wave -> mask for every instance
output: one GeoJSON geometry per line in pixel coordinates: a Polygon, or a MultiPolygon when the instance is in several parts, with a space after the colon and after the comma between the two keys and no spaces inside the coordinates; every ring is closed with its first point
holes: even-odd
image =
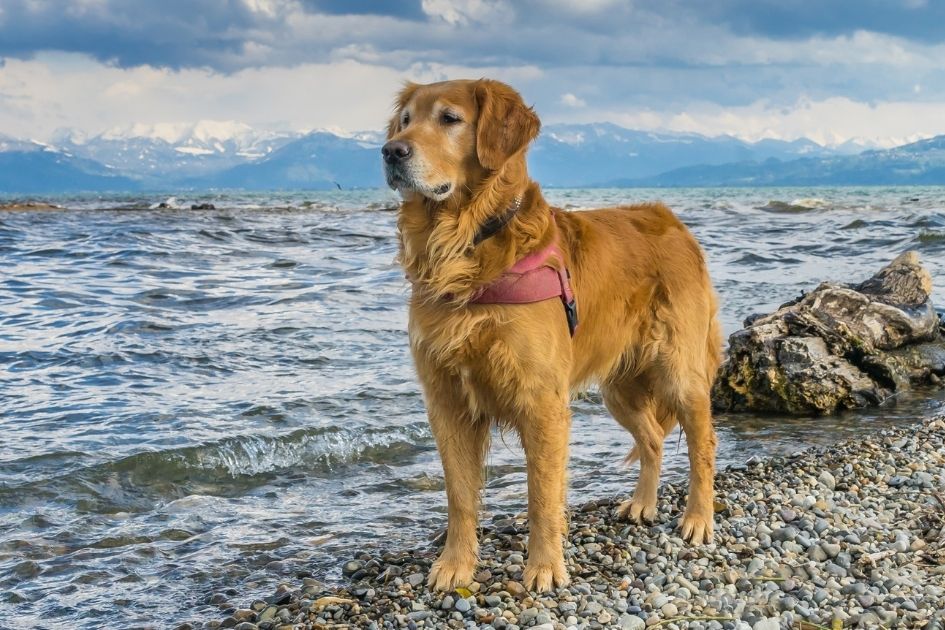
{"type": "Polygon", "coordinates": [[[434,448],[428,425],[424,421],[397,427],[352,429],[335,427],[301,429],[281,435],[241,435],[185,447],[143,452],[77,469],[69,474],[0,487],[0,505],[15,504],[41,496],[48,499],[80,502],[91,511],[132,511],[152,509],[155,499],[181,497],[195,492],[229,497],[287,474],[337,475],[339,469],[359,463],[394,464],[434,448]]]}
{"type": "Polygon", "coordinates": [[[238,436],[190,447],[136,454],[107,465],[111,470],[118,472],[130,472],[150,478],[168,479],[168,473],[186,475],[188,479],[219,479],[261,475],[285,470],[319,472],[330,472],[336,467],[364,461],[379,462],[388,461],[392,452],[402,452],[403,447],[414,447],[430,440],[429,429],[424,422],[401,427],[386,429],[371,429],[360,431],[337,428],[300,429],[287,434],[275,436],[250,435],[238,436]]]}
{"type": "Polygon", "coordinates": [[[941,231],[924,229],[919,232],[915,239],[918,242],[924,244],[932,244],[945,242],[945,231],[941,231]]]}

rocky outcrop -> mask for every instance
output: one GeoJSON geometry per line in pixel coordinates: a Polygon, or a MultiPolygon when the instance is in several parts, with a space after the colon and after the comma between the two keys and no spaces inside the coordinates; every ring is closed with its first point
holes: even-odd
{"type": "Polygon", "coordinates": [[[728,355],[720,371],[712,394],[716,410],[743,411],[763,411],[802,414],[828,414],[844,409],[878,405],[898,391],[922,385],[940,385],[945,371],[945,329],[930,300],[932,281],[915,252],[906,252],[865,282],[855,285],[825,283],[768,315],[754,315],[745,320],[745,327],[730,336],[728,355]]]}
{"type": "Polygon", "coordinates": [[[0,212],[28,212],[54,210],[62,210],[63,207],[43,202],[25,201],[23,202],[0,203],[0,212]]]}

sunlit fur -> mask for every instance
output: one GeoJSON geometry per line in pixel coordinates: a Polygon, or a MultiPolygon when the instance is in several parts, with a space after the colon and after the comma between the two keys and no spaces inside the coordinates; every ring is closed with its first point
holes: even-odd
{"type": "Polygon", "coordinates": [[[636,520],[655,518],[663,439],[678,422],[686,433],[691,467],[689,500],[681,522],[682,535],[696,545],[712,539],[715,438],[710,415],[709,391],[721,356],[716,302],[701,249],[683,224],[662,204],[654,203],[578,212],[550,208],[526,172],[525,149],[539,132],[539,119],[512,88],[494,81],[482,80],[406,86],[396,103],[388,138],[410,142],[416,159],[430,179],[399,187],[405,198],[399,213],[400,260],[412,285],[409,313],[410,344],[446,477],[449,522],[446,546],[430,572],[429,585],[442,590],[470,583],[478,559],[477,527],[483,464],[492,424],[508,427],[520,434],[527,460],[529,533],[525,586],[538,592],[569,583],[562,552],[571,394],[597,383],[614,418],[632,433],[642,469],[636,490],[617,515],[636,520]],[[476,291],[526,255],[547,245],[558,238],[577,299],[580,324],[572,340],[560,299],[522,305],[469,305],[476,291]],[[489,218],[504,212],[521,196],[520,211],[498,234],[475,247],[472,243],[479,226],[489,218]],[[437,114],[445,105],[462,114],[462,123],[445,125],[437,114]],[[428,194],[427,190],[448,181],[452,192],[442,200],[428,194]],[[401,113],[409,110],[411,123],[403,127],[401,113]]]}

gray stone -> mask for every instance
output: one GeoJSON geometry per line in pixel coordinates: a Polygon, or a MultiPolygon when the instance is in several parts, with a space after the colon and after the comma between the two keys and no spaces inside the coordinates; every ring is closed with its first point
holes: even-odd
{"type": "Polygon", "coordinates": [[[855,286],[826,282],[768,315],[746,319],[746,327],[730,335],[728,357],[720,369],[713,391],[713,404],[718,410],[787,412],[796,414],[831,413],[844,409],[879,405],[896,392],[932,382],[930,376],[945,353],[945,343],[931,299],[932,278],[921,265],[916,252],[903,253],[868,280],[855,286]]]}
{"type": "Polygon", "coordinates": [[[840,544],[830,543],[821,543],[820,547],[828,558],[834,558],[840,553],[841,549],[840,544]]]}
{"type": "Polygon", "coordinates": [[[618,625],[621,630],[643,630],[646,626],[645,621],[639,617],[624,612],[618,619],[618,625]]]}
{"type": "Polygon", "coordinates": [[[829,471],[823,470],[818,477],[818,482],[820,483],[830,490],[834,490],[836,486],[836,480],[832,474],[829,471]]]}

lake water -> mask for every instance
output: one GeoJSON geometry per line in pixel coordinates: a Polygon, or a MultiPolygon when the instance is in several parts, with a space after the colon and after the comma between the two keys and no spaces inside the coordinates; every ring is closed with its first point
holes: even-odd
{"type": "MultiPolygon", "coordinates": [[[[220,617],[209,597],[218,592],[237,604],[271,592],[279,581],[309,574],[326,581],[339,580],[339,563],[362,548],[422,546],[446,520],[441,471],[409,359],[405,307],[408,288],[395,264],[395,197],[388,191],[328,193],[93,196],[50,199],[70,210],[0,214],[0,626],[49,628],[164,627],[186,620],[220,617]],[[218,210],[188,210],[198,202],[213,202],[218,210]]],[[[662,198],[682,216],[706,249],[728,334],[750,313],[770,310],[823,280],[862,281],[903,250],[916,249],[938,282],[933,299],[945,307],[945,188],[848,188],[838,189],[548,190],[551,202],[574,209],[662,198]]],[[[822,419],[722,415],[717,417],[720,467],[754,456],[789,452],[909,421],[943,405],[940,396],[932,399],[902,398],[883,408],[822,419]]],[[[632,442],[592,397],[574,404],[571,499],[627,493],[636,474],[620,463],[632,442]]],[[[489,458],[484,516],[525,509],[524,459],[513,441],[496,440],[489,458]]],[[[687,468],[684,445],[671,436],[666,452],[665,477],[682,478],[687,468]]]]}

